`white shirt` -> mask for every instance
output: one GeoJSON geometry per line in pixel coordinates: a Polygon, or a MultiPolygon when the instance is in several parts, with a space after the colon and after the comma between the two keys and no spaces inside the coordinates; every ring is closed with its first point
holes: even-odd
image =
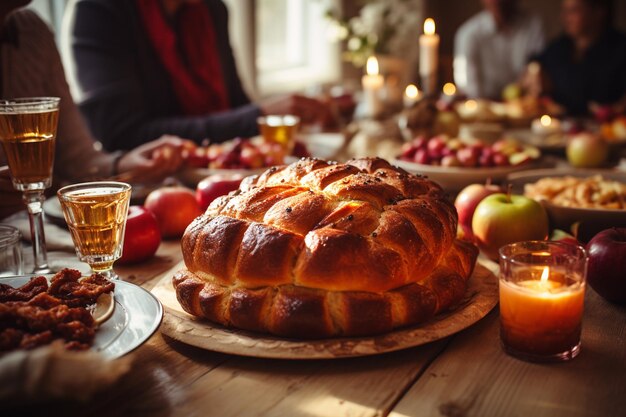
{"type": "Polygon", "coordinates": [[[522,74],[530,57],[543,49],[544,43],[544,34],[540,19],[536,16],[520,14],[512,24],[505,30],[499,31],[492,15],[488,11],[483,11],[472,17],[459,28],[455,37],[454,66],[454,76],[457,86],[470,97],[481,97],[499,99],[503,90],[506,85],[516,81],[522,74]]]}

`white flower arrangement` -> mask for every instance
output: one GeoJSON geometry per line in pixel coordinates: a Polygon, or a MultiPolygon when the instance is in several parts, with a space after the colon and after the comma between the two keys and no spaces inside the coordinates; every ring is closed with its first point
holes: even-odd
{"type": "Polygon", "coordinates": [[[364,0],[359,15],[346,20],[333,10],[327,11],[327,16],[333,24],[332,36],[337,41],[346,41],[346,50],[343,57],[357,67],[362,67],[370,55],[381,54],[402,57],[410,46],[417,42],[421,23],[422,0],[364,0]]]}

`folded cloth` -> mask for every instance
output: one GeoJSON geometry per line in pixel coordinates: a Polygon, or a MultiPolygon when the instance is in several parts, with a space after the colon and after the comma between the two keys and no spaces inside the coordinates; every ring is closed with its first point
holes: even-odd
{"type": "MultiPolygon", "coordinates": [[[[47,249],[50,251],[55,250],[73,252],[76,250],[68,230],[55,225],[47,221],[44,221],[44,231],[47,249]]],[[[22,234],[24,240],[30,242],[31,238],[29,221],[26,211],[21,211],[2,220],[2,222],[10,225],[19,229],[22,234]]]]}
{"type": "Polygon", "coordinates": [[[130,370],[132,361],[130,356],[112,360],[106,358],[94,351],[69,351],[64,348],[62,343],[56,342],[50,345],[40,347],[33,350],[19,350],[7,353],[0,357],[0,409],[18,406],[23,404],[55,399],[87,401],[98,391],[111,385],[130,370]]]}

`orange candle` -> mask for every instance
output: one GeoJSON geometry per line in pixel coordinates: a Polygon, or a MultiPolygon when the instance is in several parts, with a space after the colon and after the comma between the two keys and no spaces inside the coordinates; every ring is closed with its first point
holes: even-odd
{"type": "Polygon", "coordinates": [[[500,281],[500,299],[501,335],[503,343],[507,346],[521,352],[540,355],[555,355],[579,345],[583,310],[584,287],[573,280],[568,284],[567,279],[550,277],[549,269],[546,265],[543,271],[544,280],[525,280],[517,282],[500,281]]]}
{"type": "Polygon", "coordinates": [[[572,253],[563,252],[570,249],[554,245],[550,242],[544,242],[545,246],[553,246],[548,250],[523,255],[525,256],[503,258],[501,249],[500,301],[501,341],[506,352],[529,360],[564,360],[573,358],[579,353],[580,345],[581,327],[584,303],[586,256],[582,248],[572,247],[572,253]],[[571,261],[573,265],[563,265],[567,261],[571,261]],[[525,263],[519,260],[532,261],[525,263]]]}

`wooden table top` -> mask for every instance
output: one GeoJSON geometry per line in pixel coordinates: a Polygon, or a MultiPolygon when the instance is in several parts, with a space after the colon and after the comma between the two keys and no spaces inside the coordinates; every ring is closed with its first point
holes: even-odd
{"type": "MultiPolygon", "coordinates": [[[[157,333],[133,353],[133,368],[117,384],[86,404],[64,402],[18,410],[13,415],[43,415],[54,416],[83,415],[92,417],[137,416],[351,416],[441,416],[458,417],[481,416],[626,416],[626,308],[613,305],[587,290],[581,352],[572,362],[553,364],[536,364],[524,362],[505,355],[499,346],[499,321],[497,308],[475,325],[451,337],[419,347],[398,352],[363,358],[305,361],[271,360],[232,356],[191,347],[157,333]]],[[[115,268],[123,279],[150,290],[168,270],[182,259],[178,242],[164,242],[153,260],[138,266],[115,268]]]]}

